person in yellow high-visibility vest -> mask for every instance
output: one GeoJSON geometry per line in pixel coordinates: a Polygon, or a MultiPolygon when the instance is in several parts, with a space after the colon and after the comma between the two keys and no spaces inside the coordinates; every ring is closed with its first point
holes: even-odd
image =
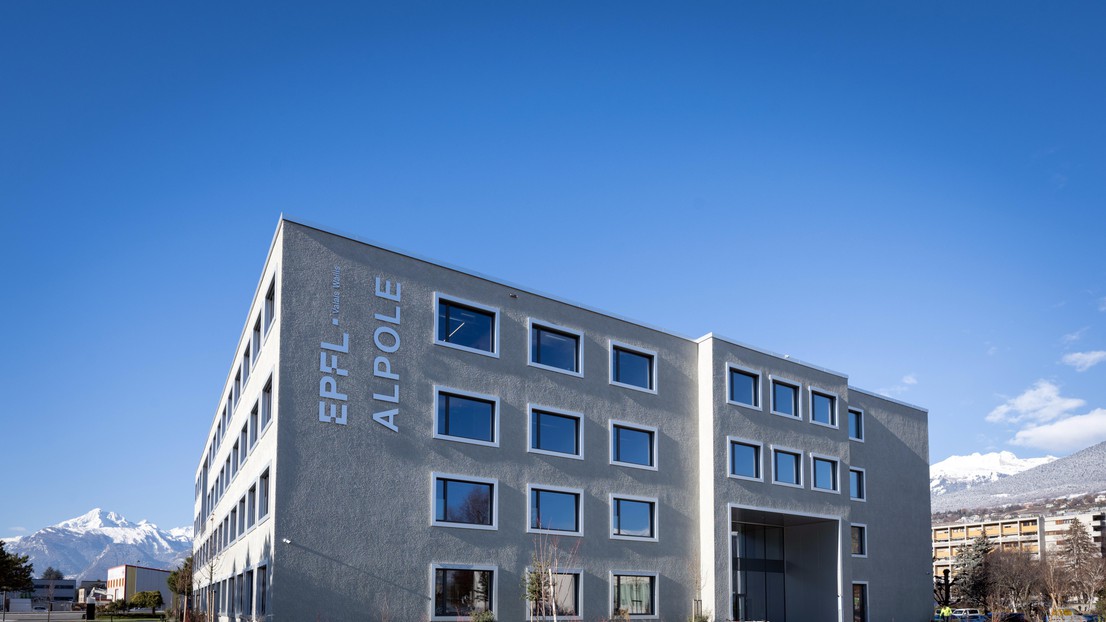
{"type": "Polygon", "coordinates": [[[941,619],[942,617],[943,622],[948,622],[952,614],[952,610],[949,605],[945,605],[940,611],[941,619]]]}

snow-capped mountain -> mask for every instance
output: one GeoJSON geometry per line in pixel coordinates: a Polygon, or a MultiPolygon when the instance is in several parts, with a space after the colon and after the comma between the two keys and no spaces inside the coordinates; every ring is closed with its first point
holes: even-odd
{"type": "Polygon", "coordinates": [[[968,488],[931,497],[933,513],[961,510],[993,509],[1011,505],[1058,500],[1106,493],[1106,441],[1065,457],[1013,474],[968,488]]]}
{"type": "Polygon", "coordinates": [[[953,456],[930,466],[930,484],[932,497],[967,489],[983,484],[995,481],[1056,460],[1053,456],[1023,459],[1008,451],[983,454],[975,453],[965,456],[953,456]]]}
{"type": "Polygon", "coordinates": [[[132,523],[120,515],[96,508],[85,514],[42,529],[32,534],[8,541],[6,548],[11,552],[30,556],[36,576],[50,566],[62,571],[67,578],[84,579],[107,579],[107,568],[127,563],[155,568],[174,569],[192,552],[192,527],[185,527],[165,531],[145,521],[132,523]]]}

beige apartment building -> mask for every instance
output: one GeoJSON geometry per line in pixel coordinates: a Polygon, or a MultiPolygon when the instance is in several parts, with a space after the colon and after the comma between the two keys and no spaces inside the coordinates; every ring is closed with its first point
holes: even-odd
{"type": "Polygon", "coordinates": [[[1042,550],[1047,554],[1059,549],[1073,520],[1082,522],[1102,552],[1106,552],[1103,546],[1103,529],[1106,524],[1106,508],[1098,508],[1090,512],[1075,514],[1064,514],[1025,516],[982,521],[939,524],[932,526],[933,568],[934,576],[941,576],[946,568],[954,572],[955,558],[960,548],[968,545],[977,538],[984,535],[995,544],[995,550],[1028,552],[1032,554],[1034,559],[1039,559],[1042,550]]]}

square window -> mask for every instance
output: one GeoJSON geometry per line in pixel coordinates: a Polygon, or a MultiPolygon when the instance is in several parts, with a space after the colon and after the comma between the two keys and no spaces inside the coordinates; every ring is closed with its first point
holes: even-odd
{"type": "Polygon", "coordinates": [[[849,417],[849,438],[853,440],[863,441],[865,436],[864,431],[864,414],[862,410],[849,409],[848,413],[849,417]]]}
{"type": "Polygon", "coordinates": [[[580,333],[563,328],[544,325],[532,321],[531,326],[530,353],[530,363],[535,366],[577,375],[581,375],[581,337],[580,333]]]}
{"type": "Polygon", "coordinates": [[[800,487],[802,486],[801,470],[801,453],[778,449],[774,449],[773,461],[774,471],[774,483],[800,487]]]}
{"type": "Polygon", "coordinates": [[[811,422],[832,427],[837,427],[836,398],[830,395],[811,390],[811,422]]]}
{"type": "Polygon", "coordinates": [[[434,437],[493,446],[498,446],[498,420],[497,416],[498,398],[451,390],[436,388],[435,428],[434,437]]]}
{"type": "Polygon", "coordinates": [[[838,460],[822,457],[812,456],[812,488],[816,490],[831,492],[838,492],[838,460]]]}
{"type": "Polygon", "coordinates": [[[527,606],[529,618],[541,620],[550,619],[555,615],[559,617],[576,617],[580,615],[580,572],[539,572],[529,567],[526,577],[528,581],[533,581],[536,585],[538,598],[527,606]]]}
{"type": "Polygon", "coordinates": [[[433,478],[435,494],[434,513],[434,525],[486,529],[496,529],[496,481],[479,478],[465,478],[435,474],[433,478]]]}
{"type": "Polygon", "coordinates": [[[654,616],[656,612],[656,575],[626,574],[612,574],[612,593],[613,599],[611,616],[615,617],[625,614],[632,618],[640,616],[654,616]]]}
{"type": "Polygon", "coordinates": [[[494,595],[494,570],[490,568],[448,568],[434,567],[434,591],[433,614],[436,619],[454,620],[467,617],[482,611],[493,611],[494,595]]]}
{"type": "Polygon", "coordinates": [[[862,501],[866,500],[866,490],[865,473],[864,469],[854,468],[850,470],[850,498],[854,500],[862,501]]]}
{"type": "Polygon", "coordinates": [[[498,314],[497,310],[472,303],[456,301],[439,296],[437,302],[437,326],[436,343],[465,350],[497,356],[497,336],[498,314]]]}
{"type": "Polygon", "coordinates": [[[641,468],[656,469],[655,458],[655,448],[656,432],[655,428],[633,426],[629,424],[611,421],[611,464],[641,468]]]}
{"type": "Polygon", "coordinates": [[[866,525],[853,524],[851,527],[851,556],[862,557],[867,557],[866,534],[866,525]]]}
{"type": "Polygon", "coordinates": [[[545,453],[577,458],[582,458],[581,425],[581,415],[572,413],[533,408],[530,417],[530,442],[529,451],[536,453],[545,453]]]}
{"type": "Polygon", "coordinates": [[[554,532],[562,534],[571,534],[582,535],[581,522],[581,490],[547,487],[530,487],[529,524],[528,532],[554,532]]]}
{"type": "Polygon", "coordinates": [[[657,540],[656,525],[656,499],[636,497],[618,497],[611,495],[612,514],[611,523],[611,537],[618,539],[636,539],[657,540]]]}
{"type": "Polygon", "coordinates": [[[737,368],[731,365],[729,369],[729,391],[728,402],[755,408],[760,408],[759,395],[759,389],[760,375],[754,372],[737,368]]]}
{"type": "Polygon", "coordinates": [[[761,481],[761,444],[747,441],[740,441],[731,439],[729,444],[730,452],[730,475],[737,478],[761,481]]]}
{"type": "Polygon", "coordinates": [[[798,398],[799,392],[797,385],[773,379],[772,382],[772,404],[771,409],[772,413],[799,418],[801,418],[799,408],[798,398]]]}
{"type": "Polygon", "coordinates": [[[621,386],[655,392],[655,367],[656,353],[638,349],[611,341],[611,383],[621,386]]]}

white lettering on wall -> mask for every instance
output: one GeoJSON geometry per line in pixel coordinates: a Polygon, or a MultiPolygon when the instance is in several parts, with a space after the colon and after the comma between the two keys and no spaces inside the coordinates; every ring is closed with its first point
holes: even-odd
{"type": "MultiPolygon", "coordinates": [[[[349,354],[349,333],[343,332],[341,336],[341,344],[330,343],[326,341],[320,342],[319,363],[319,371],[322,375],[319,380],[319,393],[318,414],[320,422],[346,425],[348,416],[348,395],[339,388],[339,379],[346,379],[350,376],[348,369],[342,368],[339,356],[349,354]]],[[[330,312],[332,326],[339,326],[341,275],[341,266],[334,266],[331,281],[332,290],[330,312]]]]}
{"type": "MultiPolygon", "coordinates": [[[[393,372],[392,359],[387,356],[397,354],[401,344],[401,339],[397,329],[401,323],[401,283],[375,277],[375,297],[395,303],[383,312],[374,314],[374,319],[387,324],[376,327],[373,336],[373,342],[377,349],[384,353],[375,357],[372,364],[374,377],[391,381],[390,385],[382,383],[373,394],[373,400],[398,405],[400,401],[400,386],[398,373],[393,372]]],[[[399,408],[397,407],[373,413],[373,420],[395,432],[399,431],[396,419],[399,415],[399,408]]]]}

